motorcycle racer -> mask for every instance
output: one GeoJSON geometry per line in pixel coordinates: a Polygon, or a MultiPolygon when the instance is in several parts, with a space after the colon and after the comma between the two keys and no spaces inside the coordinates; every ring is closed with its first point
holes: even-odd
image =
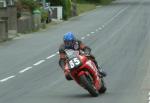
{"type": "Polygon", "coordinates": [[[71,32],[67,32],[69,33],[64,34],[63,40],[63,44],[60,45],[59,50],[59,57],[60,55],[59,63],[60,67],[64,70],[65,76],[67,80],[72,80],[72,78],[67,74],[69,73],[65,72],[64,66],[65,68],[66,61],[65,50],[67,49],[71,49],[79,51],[81,50],[84,51],[85,55],[94,62],[97,68],[97,70],[99,74],[100,77],[105,77],[106,75],[106,73],[99,67],[97,62],[95,58],[91,53],[91,48],[90,48],[84,44],[82,43],[83,42],[75,38],[74,34],[71,32]]]}

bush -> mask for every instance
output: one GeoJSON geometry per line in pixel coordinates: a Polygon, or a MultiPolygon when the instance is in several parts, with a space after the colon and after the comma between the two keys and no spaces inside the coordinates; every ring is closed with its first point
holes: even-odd
{"type": "Polygon", "coordinates": [[[58,6],[62,5],[62,1],[60,0],[47,0],[47,2],[50,2],[52,6],[58,6]]]}
{"type": "Polygon", "coordinates": [[[41,22],[43,23],[47,20],[48,16],[48,12],[42,8],[40,9],[41,15],[41,22]]]}
{"type": "Polygon", "coordinates": [[[62,0],[63,12],[63,17],[66,21],[71,15],[71,0],[62,0]]]}
{"type": "Polygon", "coordinates": [[[26,9],[27,9],[31,11],[31,12],[35,9],[39,8],[39,4],[34,0],[20,0],[21,4],[25,10],[26,9]]]}

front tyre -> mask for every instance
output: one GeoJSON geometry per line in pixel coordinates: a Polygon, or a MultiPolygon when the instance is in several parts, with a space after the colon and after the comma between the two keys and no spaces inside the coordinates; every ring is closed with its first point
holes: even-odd
{"type": "Polygon", "coordinates": [[[90,93],[93,97],[97,97],[99,94],[95,87],[93,85],[91,80],[88,80],[88,77],[84,75],[80,76],[79,80],[80,78],[80,84],[90,93]]]}
{"type": "Polygon", "coordinates": [[[102,86],[99,91],[100,94],[105,93],[107,89],[104,82],[103,78],[101,78],[101,80],[102,86]]]}

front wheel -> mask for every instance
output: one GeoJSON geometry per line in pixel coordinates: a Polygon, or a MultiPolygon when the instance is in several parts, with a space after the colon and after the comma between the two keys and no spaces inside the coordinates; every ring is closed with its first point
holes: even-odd
{"type": "Polygon", "coordinates": [[[105,83],[102,77],[101,80],[102,86],[99,91],[100,94],[105,93],[107,89],[105,85],[105,83]]]}
{"type": "Polygon", "coordinates": [[[81,76],[80,77],[80,84],[90,93],[93,97],[97,97],[99,94],[95,87],[93,85],[91,80],[88,80],[88,77],[84,75],[83,75],[81,76]]]}

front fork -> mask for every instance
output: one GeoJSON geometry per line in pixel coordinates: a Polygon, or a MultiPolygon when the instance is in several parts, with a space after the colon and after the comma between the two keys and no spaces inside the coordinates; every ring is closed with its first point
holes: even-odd
{"type": "MultiPolygon", "coordinates": [[[[78,75],[79,78],[81,75],[85,75],[90,83],[94,86],[94,89],[95,87],[98,91],[102,86],[102,83],[100,78],[98,76],[95,80],[94,77],[93,77],[88,73],[90,72],[85,71],[81,71],[78,75]]],[[[80,82],[79,84],[81,84],[80,82]]]]}

